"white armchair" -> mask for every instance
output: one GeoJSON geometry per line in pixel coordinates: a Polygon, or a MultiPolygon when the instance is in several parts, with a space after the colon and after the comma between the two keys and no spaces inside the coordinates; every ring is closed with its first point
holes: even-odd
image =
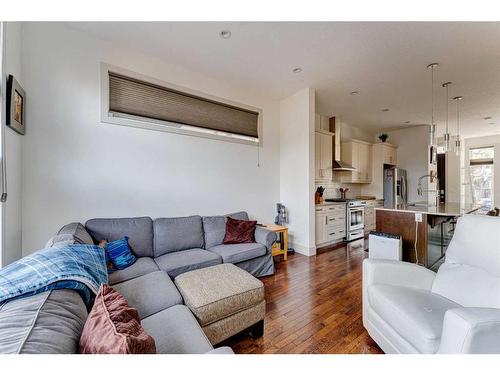
{"type": "Polygon", "coordinates": [[[363,323],[369,334],[386,353],[500,353],[500,218],[475,215],[466,215],[458,220],[454,236],[448,248],[445,262],[436,273],[425,268],[411,263],[387,260],[365,259],[363,266],[363,323]]]}

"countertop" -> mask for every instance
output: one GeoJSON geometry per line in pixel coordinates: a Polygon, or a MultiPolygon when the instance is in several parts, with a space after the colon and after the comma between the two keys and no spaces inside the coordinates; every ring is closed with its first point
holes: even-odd
{"type": "MultiPolygon", "coordinates": [[[[320,204],[316,204],[314,205],[318,207],[322,206],[338,204],[344,204],[347,202],[324,202],[320,204]]],[[[378,202],[383,201],[383,198],[368,199],[354,198],[347,198],[350,199],[357,199],[367,201],[372,201],[370,202],[376,201],[378,202]]],[[[328,199],[330,199],[329,197],[328,199]]]]}
{"type": "MultiPolygon", "coordinates": [[[[347,203],[345,202],[324,202],[320,204],[315,204],[316,207],[320,207],[334,205],[338,205],[342,204],[344,205],[347,203]]],[[[361,200],[369,201],[374,202],[383,202],[383,199],[375,198],[377,199],[372,199],[368,200],[364,199],[359,199],[361,200]]],[[[357,199],[359,198],[348,198],[351,199],[357,199]]]]}
{"type": "Polygon", "coordinates": [[[437,206],[425,207],[408,205],[406,204],[399,205],[395,208],[375,207],[376,210],[394,211],[401,212],[415,212],[432,215],[447,216],[459,216],[477,211],[481,208],[481,206],[466,204],[462,205],[457,202],[450,202],[448,203],[440,204],[437,206]]]}
{"type": "Polygon", "coordinates": [[[347,203],[345,202],[324,202],[320,204],[315,204],[316,207],[320,207],[334,205],[344,205],[347,203]]]}

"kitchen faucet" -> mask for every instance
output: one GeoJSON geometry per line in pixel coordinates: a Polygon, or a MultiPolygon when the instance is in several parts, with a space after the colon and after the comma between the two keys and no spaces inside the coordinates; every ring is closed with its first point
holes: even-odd
{"type": "Polygon", "coordinates": [[[426,175],[421,176],[418,180],[417,194],[421,196],[425,193],[435,193],[436,197],[436,202],[437,200],[439,195],[438,194],[439,190],[438,189],[439,183],[439,179],[436,173],[437,172],[431,171],[431,173],[426,175]],[[422,186],[422,180],[427,177],[429,177],[431,183],[435,181],[436,181],[436,188],[435,190],[423,189],[422,186]]]}

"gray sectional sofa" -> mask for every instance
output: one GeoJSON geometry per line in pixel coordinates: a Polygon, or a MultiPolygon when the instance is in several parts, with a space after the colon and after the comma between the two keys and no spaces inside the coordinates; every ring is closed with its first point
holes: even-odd
{"type": "MultiPolygon", "coordinates": [[[[256,242],[252,244],[223,245],[226,216],[238,219],[249,219],[245,211],[224,216],[169,218],[152,219],[148,217],[109,219],[91,219],[84,225],[74,223],[66,225],[49,241],[49,246],[67,242],[96,243],[103,239],[111,241],[127,236],[131,247],[137,257],[137,261],[132,266],[109,275],[109,283],[127,299],[130,305],[138,309],[143,327],[155,340],[158,353],[232,353],[232,349],[225,347],[214,349],[190,310],[183,304],[183,300],[172,279],[184,272],[223,263],[233,263],[257,277],[274,274],[274,266],[270,248],[276,239],[276,234],[261,227],[256,227],[255,236],[256,242]]],[[[76,353],[81,332],[88,314],[80,294],[71,290],[55,290],[29,297],[10,301],[0,307],[0,353],[76,353]]]]}
{"type": "Polygon", "coordinates": [[[232,263],[244,269],[256,277],[266,276],[274,273],[274,264],[272,259],[271,248],[276,238],[275,234],[261,227],[257,227],[255,233],[256,243],[228,245],[222,244],[225,232],[225,224],[226,216],[242,220],[249,220],[246,211],[223,216],[195,216],[171,218],[158,218],[154,220],[148,217],[111,219],[91,219],[86,222],[85,227],[94,240],[98,242],[103,239],[112,241],[127,235],[131,247],[138,258],[137,262],[125,270],[116,272],[110,275],[110,284],[126,280],[147,273],[159,270],[166,271],[171,278],[188,271],[223,263],[232,263]]]}

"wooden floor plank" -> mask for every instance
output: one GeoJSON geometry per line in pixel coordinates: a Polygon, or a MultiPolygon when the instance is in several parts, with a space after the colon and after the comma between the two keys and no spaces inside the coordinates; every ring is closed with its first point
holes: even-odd
{"type": "Polygon", "coordinates": [[[368,255],[361,246],[352,250],[345,247],[323,249],[314,257],[308,257],[298,254],[291,255],[286,262],[275,258],[276,271],[275,275],[260,279],[265,283],[266,311],[264,334],[262,338],[254,339],[244,332],[221,344],[231,346],[235,352],[252,354],[263,353],[345,353],[374,354],[383,352],[370,337],[362,325],[361,278],[362,260],[368,255]]]}

